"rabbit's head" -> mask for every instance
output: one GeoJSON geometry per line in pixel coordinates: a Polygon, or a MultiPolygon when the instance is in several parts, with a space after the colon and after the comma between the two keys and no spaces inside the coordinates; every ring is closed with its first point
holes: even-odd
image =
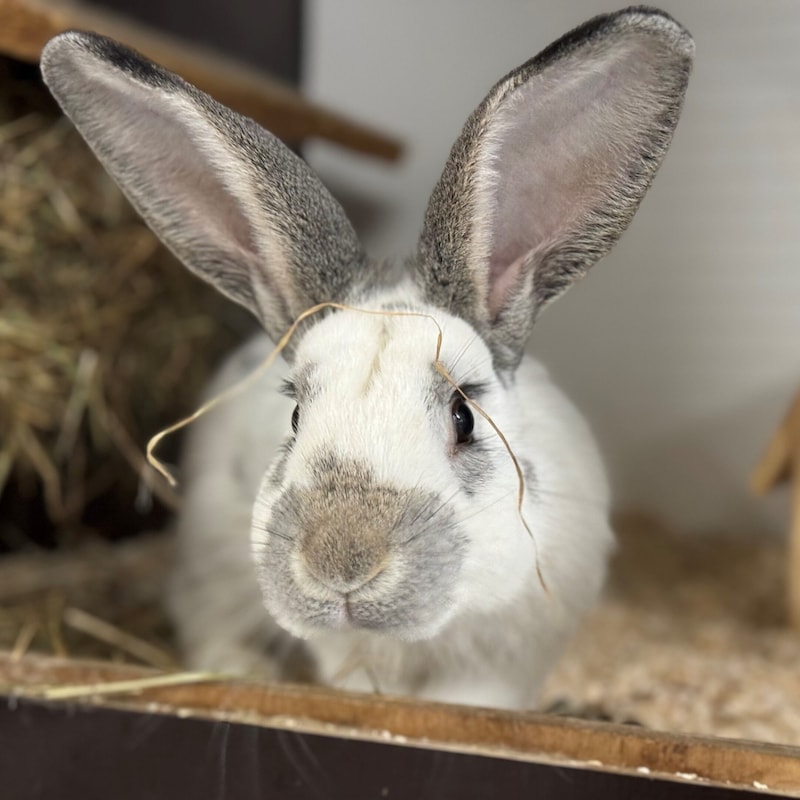
{"type": "Polygon", "coordinates": [[[254,122],[240,117],[185,82],[108,39],[84,33],[65,33],[47,44],[41,63],[45,80],[72,120],[143,217],[186,266],[256,315],[275,342],[307,307],[327,301],[406,314],[376,315],[354,310],[328,310],[305,323],[286,351],[292,367],[285,389],[297,406],[287,420],[252,419],[252,426],[284,425],[286,444],[267,471],[254,505],[253,547],[266,606],[282,625],[298,636],[341,626],[371,629],[410,639],[428,638],[463,609],[490,610],[512,601],[523,582],[535,581],[536,556],[517,512],[517,474],[501,438],[462,392],[488,412],[515,451],[532,498],[526,506],[534,537],[548,535],[537,527],[535,485],[542,466],[527,449],[520,407],[527,399],[514,377],[537,313],[606,253],[628,224],[666,151],[680,111],[694,48],[689,34],[664,13],[632,8],[585,23],[501,80],[470,116],[432,193],[418,248],[403,283],[382,287],[379,268],[368,260],[342,210],[305,163],[254,122]],[[440,361],[456,385],[436,369],[437,326],[426,314],[435,318],[442,331],[440,361]]]}

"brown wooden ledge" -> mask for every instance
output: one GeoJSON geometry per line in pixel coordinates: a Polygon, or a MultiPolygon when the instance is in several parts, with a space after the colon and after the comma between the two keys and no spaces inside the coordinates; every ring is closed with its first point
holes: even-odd
{"type": "Polygon", "coordinates": [[[648,777],[656,779],[800,796],[800,749],[767,744],[662,733],[644,729],[542,715],[471,708],[343,692],[314,686],[276,685],[237,680],[209,680],[97,695],[91,687],[118,681],[134,681],[166,674],[131,666],[28,655],[17,662],[7,654],[0,654],[0,694],[25,698],[46,698],[46,687],[87,686],[74,692],[68,702],[186,718],[207,719],[342,738],[395,744],[648,777]]]}
{"type": "Polygon", "coordinates": [[[290,145],[295,146],[308,138],[321,138],[352,150],[391,161],[399,157],[402,150],[398,140],[309,101],[285,83],[196,45],[187,43],[110,12],[60,0],[0,0],[0,53],[31,63],[38,63],[44,44],[58,33],[72,29],[91,30],[121,41],[186,79],[231,108],[254,119],[290,145]]]}

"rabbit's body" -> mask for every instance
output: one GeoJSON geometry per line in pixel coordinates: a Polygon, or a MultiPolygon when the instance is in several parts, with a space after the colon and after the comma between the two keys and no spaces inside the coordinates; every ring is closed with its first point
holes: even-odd
{"type": "MultiPolygon", "coordinates": [[[[42,72],[54,94],[145,219],[189,268],[253,312],[275,343],[308,308],[326,302],[380,312],[329,307],[302,323],[272,370],[251,390],[219,407],[198,425],[186,456],[179,562],[170,602],[188,658],[194,667],[285,676],[301,656],[316,679],[329,684],[471,703],[527,708],[551,663],[602,584],[611,539],[605,476],[587,426],[538,365],[524,353],[536,316],[606,253],[629,223],[666,150],[678,118],[694,51],[690,35],[662,11],[636,7],[587,21],[498,82],[468,119],[433,190],[416,252],[399,283],[382,284],[382,272],[365,254],[343,211],[309,168],[270,134],[169,73],[103,37],[69,32],[50,42],[43,53],[42,72]],[[525,482],[524,505],[518,510],[519,475],[525,482]]],[[[254,370],[270,346],[260,338],[232,357],[211,393],[254,370]]]]}
{"type": "MultiPolygon", "coordinates": [[[[347,687],[504,707],[527,707],[533,702],[538,686],[582,614],[601,588],[612,537],[608,524],[608,492],[603,468],[588,427],[539,362],[525,358],[510,385],[482,402],[512,444],[525,476],[524,517],[535,540],[530,538],[517,513],[518,478],[511,457],[490,426],[484,425],[497,485],[453,504],[464,520],[465,535],[475,544],[487,540],[471,533],[471,527],[494,529],[496,541],[465,554],[462,581],[467,587],[452,618],[429,639],[409,641],[381,633],[347,628],[312,633],[305,645],[321,682],[347,687]],[[537,576],[537,555],[548,593],[537,576]]],[[[191,668],[290,676],[281,661],[294,650],[282,627],[267,622],[253,573],[250,528],[253,502],[268,467],[285,444],[294,402],[279,391],[293,370],[280,360],[251,387],[198,422],[186,454],[185,509],[179,522],[180,556],[170,602],[191,668]]],[[[367,317],[356,312],[340,312],[343,318],[319,323],[319,337],[341,341],[340,325],[360,343],[331,366],[340,376],[337,391],[343,424],[370,427],[370,418],[360,419],[354,400],[375,391],[388,397],[384,407],[365,411],[390,420],[419,400],[420,372],[428,372],[436,349],[437,328],[428,318],[367,317]],[[389,364],[401,364],[396,374],[373,374],[379,347],[389,364]],[[405,382],[414,394],[402,398],[397,387],[405,382]],[[342,392],[343,382],[352,385],[352,393],[342,392]],[[372,387],[362,393],[371,373],[372,387]]],[[[407,304],[433,316],[444,327],[442,360],[471,373],[470,380],[494,380],[490,357],[479,337],[462,322],[417,301],[407,304]]],[[[211,397],[241,380],[265,359],[274,346],[266,336],[257,336],[231,357],[210,389],[211,397]]],[[[423,459],[387,457],[393,486],[431,485],[429,449],[419,431],[426,418],[406,421],[423,445],[423,459]]],[[[367,308],[398,307],[397,294],[387,303],[366,300],[367,308]]],[[[327,422],[331,447],[336,451],[335,423],[327,422]]],[[[368,441],[369,455],[374,461],[380,445],[368,441]]],[[[389,439],[383,445],[390,453],[399,447],[389,439]]],[[[294,371],[305,369],[298,351],[294,371]]],[[[343,452],[336,455],[344,461],[354,454],[343,452]]]]}

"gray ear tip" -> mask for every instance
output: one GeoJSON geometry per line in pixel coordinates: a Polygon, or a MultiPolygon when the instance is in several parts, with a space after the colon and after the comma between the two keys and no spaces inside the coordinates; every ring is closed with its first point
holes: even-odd
{"type": "Polygon", "coordinates": [[[658,44],[660,56],[665,56],[674,68],[685,78],[690,72],[694,54],[694,41],[689,31],[667,13],[659,9],[645,6],[632,6],[616,12],[596,16],[580,25],[557,40],[515,72],[536,72],[565,56],[571,55],[594,43],[613,48],[620,46],[625,42],[649,45],[655,40],[658,44]]]}
{"type": "Polygon", "coordinates": [[[57,66],[77,51],[88,49],[91,35],[80,31],[71,30],[56,35],[47,42],[43,48],[40,59],[40,67],[46,82],[48,77],[57,66]]]}
{"type": "Polygon", "coordinates": [[[49,85],[51,77],[59,70],[73,66],[85,57],[112,61],[124,54],[127,49],[112,40],[95,33],[78,30],[70,30],[58,34],[49,40],[43,48],[40,59],[40,68],[45,81],[49,85]]]}
{"type": "Polygon", "coordinates": [[[645,6],[633,6],[611,15],[615,22],[622,26],[649,32],[657,35],[663,40],[677,53],[690,60],[694,57],[695,49],[694,39],[689,31],[671,15],[661,9],[645,6]]]}
{"type": "Polygon", "coordinates": [[[181,84],[181,80],[132,49],[114,40],[96,33],[77,30],[71,30],[57,35],[47,42],[42,51],[40,62],[40,68],[46,84],[55,94],[59,86],[74,83],[71,77],[77,73],[96,74],[101,70],[111,70],[118,71],[139,82],[152,88],[169,89],[181,84]]]}

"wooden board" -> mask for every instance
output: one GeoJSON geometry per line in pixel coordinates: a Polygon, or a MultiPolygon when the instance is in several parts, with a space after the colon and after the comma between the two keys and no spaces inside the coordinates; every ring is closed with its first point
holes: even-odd
{"type": "Polygon", "coordinates": [[[165,677],[156,672],[128,666],[54,659],[29,655],[19,662],[0,654],[0,694],[50,703],[54,700],[42,687],[58,687],[63,702],[186,719],[223,721],[231,724],[343,739],[383,743],[570,768],[707,787],[722,787],[800,797],[800,750],[789,747],[659,733],[630,726],[620,726],[547,716],[468,708],[340,692],[319,687],[263,684],[244,681],[218,680],[109,692],[107,683],[165,677]],[[64,686],[79,686],[67,694],[64,686]]]}
{"type": "Polygon", "coordinates": [[[23,700],[7,708],[0,704],[0,792],[15,800],[40,800],[44,798],[80,798],[84,800],[173,800],[187,798],[194,800],[416,800],[531,800],[538,798],[562,800],[642,800],[759,800],[757,791],[708,786],[695,782],[673,782],[650,776],[636,776],[595,768],[581,768],[425,747],[205,719],[191,719],[106,708],[55,705],[23,700]]]}
{"type": "Polygon", "coordinates": [[[91,30],[121,41],[186,79],[231,108],[254,119],[290,145],[297,145],[309,137],[321,138],[353,150],[388,160],[396,160],[402,151],[397,140],[308,101],[299,93],[285,84],[195,45],[190,45],[109,12],[57,0],[0,0],[0,53],[36,64],[45,43],[56,34],[71,29],[91,30]]]}

